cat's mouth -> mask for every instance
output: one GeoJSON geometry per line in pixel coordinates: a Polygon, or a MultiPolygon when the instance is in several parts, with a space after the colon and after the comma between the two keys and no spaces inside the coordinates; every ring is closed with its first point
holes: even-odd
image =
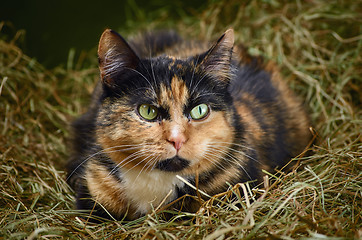
{"type": "Polygon", "coordinates": [[[182,170],[186,168],[190,165],[190,163],[189,161],[178,156],[174,156],[176,157],[171,158],[161,161],[156,164],[155,168],[163,171],[172,172],[177,172],[182,170]]]}

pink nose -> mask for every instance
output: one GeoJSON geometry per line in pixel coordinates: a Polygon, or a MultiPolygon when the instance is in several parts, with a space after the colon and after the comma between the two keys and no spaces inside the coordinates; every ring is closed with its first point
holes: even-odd
{"type": "Polygon", "coordinates": [[[177,135],[179,136],[171,136],[166,140],[169,142],[173,145],[176,150],[176,151],[180,151],[179,150],[186,141],[185,137],[181,135],[177,135]]]}

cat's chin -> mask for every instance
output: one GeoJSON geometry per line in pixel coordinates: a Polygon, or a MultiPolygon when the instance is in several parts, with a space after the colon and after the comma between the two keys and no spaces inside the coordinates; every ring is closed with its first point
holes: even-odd
{"type": "Polygon", "coordinates": [[[189,166],[190,165],[190,161],[187,160],[178,156],[175,156],[175,157],[160,161],[156,164],[155,168],[161,170],[161,171],[172,172],[178,172],[183,170],[189,166]]]}

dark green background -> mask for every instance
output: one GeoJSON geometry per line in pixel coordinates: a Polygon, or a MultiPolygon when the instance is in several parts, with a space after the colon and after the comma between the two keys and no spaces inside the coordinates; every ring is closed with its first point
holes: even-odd
{"type": "Polygon", "coordinates": [[[86,1],[82,0],[60,0],[56,1],[48,0],[28,0],[24,1],[8,0],[2,0],[0,6],[0,21],[6,21],[8,24],[2,30],[0,34],[10,37],[14,37],[17,30],[24,29],[26,33],[19,39],[18,43],[28,55],[35,58],[47,67],[53,67],[67,62],[69,52],[72,48],[76,50],[76,58],[83,51],[88,51],[96,46],[99,38],[103,30],[107,28],[128,32],[138,28],[137,22],[142,23],[142,27],[147,27],[147,22],[151,22],[166,16],[166,21],[164,21],[164,27],[168,27],[168,21],[173,22],[187,15],[197,11],[207,3],[204,1],[192,0],[163,1],[159,0],[127,0],[123,1],[117,0],[86,1]]]}

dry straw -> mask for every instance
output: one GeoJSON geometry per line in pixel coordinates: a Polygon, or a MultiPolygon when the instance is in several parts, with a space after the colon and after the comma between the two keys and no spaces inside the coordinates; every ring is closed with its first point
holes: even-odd
{"type": "MultiPolygon", "coordinates": [[[[203,11],[183,16],[181,20],[167,23],[185,35],[212,40],[229,27],[234,28],[237,42],[243,41],[251,54],[260,54],[278,64],[290,86],[304,99],[311,116],[317,136],[316,144],[310,147],[311,155],[298,157],[289,164],[301,163],[288,173],[266,174],[265,182],[257,188],[251,189],[247,183],[231,186],[228,192],[214,196],[205,202],[197,213],[177,213],[168,222],[161,217],[159,208],[147,216],[132,222],[110,222],[96,225],[88,223],[80,217],[88,214],[75,211],[73,207],[73,194],[65,182],[64,162],[67,157],[66,139],[69,134],[68,123],[83,111],[98,75],[95,56],[86,65],[81,59],[76,63],[71,56],[66,67],[47,70],[16,46],[21,32],[14,36],[1,36],[0,49],[0,239],[166,239],[326,239],[362,239],[362,147],[361,143],[362,103],[361,91],[362,75],[362,30],[362,1],[232,1],[211,1],[203,11]]],[[[164,12],[154,19],[152,26],[158,26],[168,17],[164,12]]],[[[129,32],[137,31],[135,22],[128,21],[129,32]]],[[[145,21],[136,23],[141,28],[149,24],[145,21]]],[[[0,31],[6,24],[1,23],[0,31]]]]}

